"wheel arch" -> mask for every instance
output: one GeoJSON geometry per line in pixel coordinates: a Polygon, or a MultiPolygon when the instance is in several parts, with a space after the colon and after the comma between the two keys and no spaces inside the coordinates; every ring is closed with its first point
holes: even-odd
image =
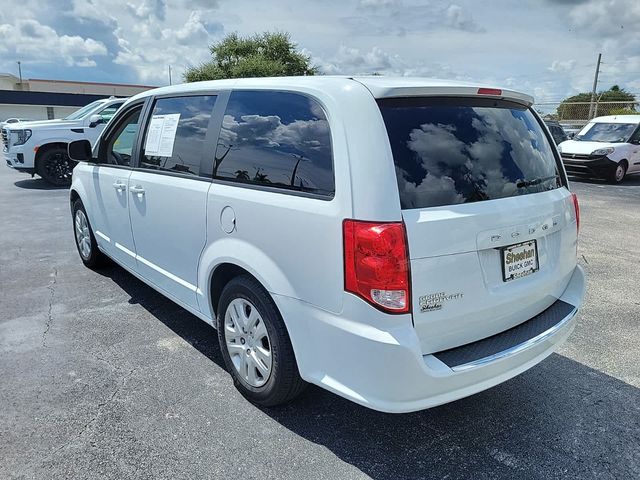
{"type": "Polygon", "coordinates": [[[69,191],[69,206],[73,215],[73,206],[76,200],[80,200],[85,208],[89,221],[93,226],[95,220],[93,214],[93,210],[89,204],[90,202],[88,200],[90,197],[86,195],[85,186],[82,182],[76,180],[71,184],[69,191]]]}
{"type": "Polygon", "coordinates": [[[209,303],[214,319],[216,314],[220,297],[224,288],[230,281],[239,276],[244,275],[250,276],[260,283],[264,287],[260,281],[252,274],[244,268],[234,263],[225,262],[216,266],[214,270],[211,272],[208,291],[209,293],[209,303]]]}
{"type": "MultiPolygon", "coordinates": [[[[219,282],[233,273],[244,272],[254,277],[270,295],[277,294],[296,297],[295,289],[285,274],[274,260],[264,251],[252,244],[230,235],[219,239],[207,245],[201,255],[198,270],[199,304],[203,313],[213,320],[215,320],[217,301],[212,295],[212,288],[214,284],[214,279],[219,282]]],[[[215,283],[216,290],[221,288],[215,283]]]]}
{"type": "Polygon", "coordinates": [[[74,204],[76,200],[80,199],[81,201],[81,198],[78,192],[73,188],[71,188],[70,191],[69,197],[70,201],[70,205],[72,209],[74,204]]]}
{"type": "Polygon", "coordinates": [[[62,148],[66,150],[68,146],[68,142],[56,140],[47,141],[39,146],[36,152],[34,163],[35,168],[37,169],[38,163],[46,152],[53,148],[62,148]]]}

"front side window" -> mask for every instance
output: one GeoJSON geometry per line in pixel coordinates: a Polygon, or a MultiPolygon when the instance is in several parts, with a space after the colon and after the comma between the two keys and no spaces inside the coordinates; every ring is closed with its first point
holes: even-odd
{"type": "Polygon", "coordinates": [[[514,102],[467,98],[400,98],[379,100],[379,104],[386,127],[393,155],[402,209],[431,207],[489,200],[545,191],[561,186],[555,156],[543,128],[529,109],[514,102]]]}
{"type": "Polygon", "coordinates": [[[103,123],[107,123],[115,114],[117,111],[122,105],[122,103],[116,103],[118,104],[113,104],[109,106],[102,110],[99,114],[103,123]]]}
{"type": "Polygon", "coordinates": [[[591,141],[609,143],[622,143],[627,142],[638,125],[636,124],[612,123],[589,123],[584,127],[576,137],[575,140],[582,141],[591,141]]]}
{"type": "Polygon", "coordinates": [[[122,121],[108,138],[106,142],[106,163],[113,165],[130,166],[135,146],[135,140],[139,125],[139,119],[141,111],[141,107],[137,107],[126,115],[122,121]]]}
{"type": "Polygon", "coordinates": [[[335,191],[331,142],[329,127],[324,111],[318,102],[306,96],[297,93],[270,91],[236,91],[231,94],[225,113],[216,151],[214,165],[214,177],[219,179],[278,188],[314,194],[326,197],[333,197],[335,191]]]}
{"type": "Polygon", "coordinates": [[[144,150],[141,158],[140,167],[177,173],[199,175],[207,131],[216,99],[216,95],[198,95],[156,99],[147,128],[143,145],[144,150]]]}

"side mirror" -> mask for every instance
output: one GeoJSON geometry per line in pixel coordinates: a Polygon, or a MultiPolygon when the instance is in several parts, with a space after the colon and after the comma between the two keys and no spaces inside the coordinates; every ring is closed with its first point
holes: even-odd
{"type": "Polygon", "coordinates": [[[68,155],[71,160],[78,161],[83,161],[87,162],[92,160],[92,150],[91,145],[89,141],[85,139],[73,141],[68,144],[68,155]]]}
{"type": "Polygon", "coordinates": [[[573,139],[575,136],[575,132],[569,132],[571,133],[567,133],[569,134],[567,135],[569,139],[573,139]]]}
{"type": "Polygon", "coordinates": [[[89,119],[89,127],[92,128],[96,127],[98,124],[102,123],[102,118],[100,115],[96,114],[92,115],[91,115],[89,119]]]}

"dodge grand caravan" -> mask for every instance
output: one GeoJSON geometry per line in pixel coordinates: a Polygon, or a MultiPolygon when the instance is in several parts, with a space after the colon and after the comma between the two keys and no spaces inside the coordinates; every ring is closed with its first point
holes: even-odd
{"type": "Polygon", "coordinates": [[[69,156],[81,163],[74,169],[70,198],[76,244],[82,261],[91,269],[109,258],[216,329],[222,355],[239,391],[252,402],[268,406],[290,401],[310,382],[367,407],[388,412],[414,411],[462,398],[507,380],[542,361],[569,337],[584,296],[585,277],[576,260],[579,213],[576,196],[570,192],[562,163],[548,130],[531,106],[532,98],[518,92],[445,81],[399,78],[298,77],[214,81],[161,88],[134,96],[118,111],[93,148],[83,140],[69,144],[69,156]]]}

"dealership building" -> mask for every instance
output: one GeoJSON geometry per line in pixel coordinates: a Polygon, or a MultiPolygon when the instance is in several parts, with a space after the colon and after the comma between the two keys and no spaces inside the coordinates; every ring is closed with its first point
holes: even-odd
{"type": "Polygon", "coordinates": [[[96,100],[112,96],[121,97],[127,97],[155,87],[151,86],[126,84],[72,81],[37,79],[21,79],[11,74],[0,73],[0,123],[9,118],[18,118],[32,120],[42,120],[58,118],[63,118],[79,108],[96,100]]]}

